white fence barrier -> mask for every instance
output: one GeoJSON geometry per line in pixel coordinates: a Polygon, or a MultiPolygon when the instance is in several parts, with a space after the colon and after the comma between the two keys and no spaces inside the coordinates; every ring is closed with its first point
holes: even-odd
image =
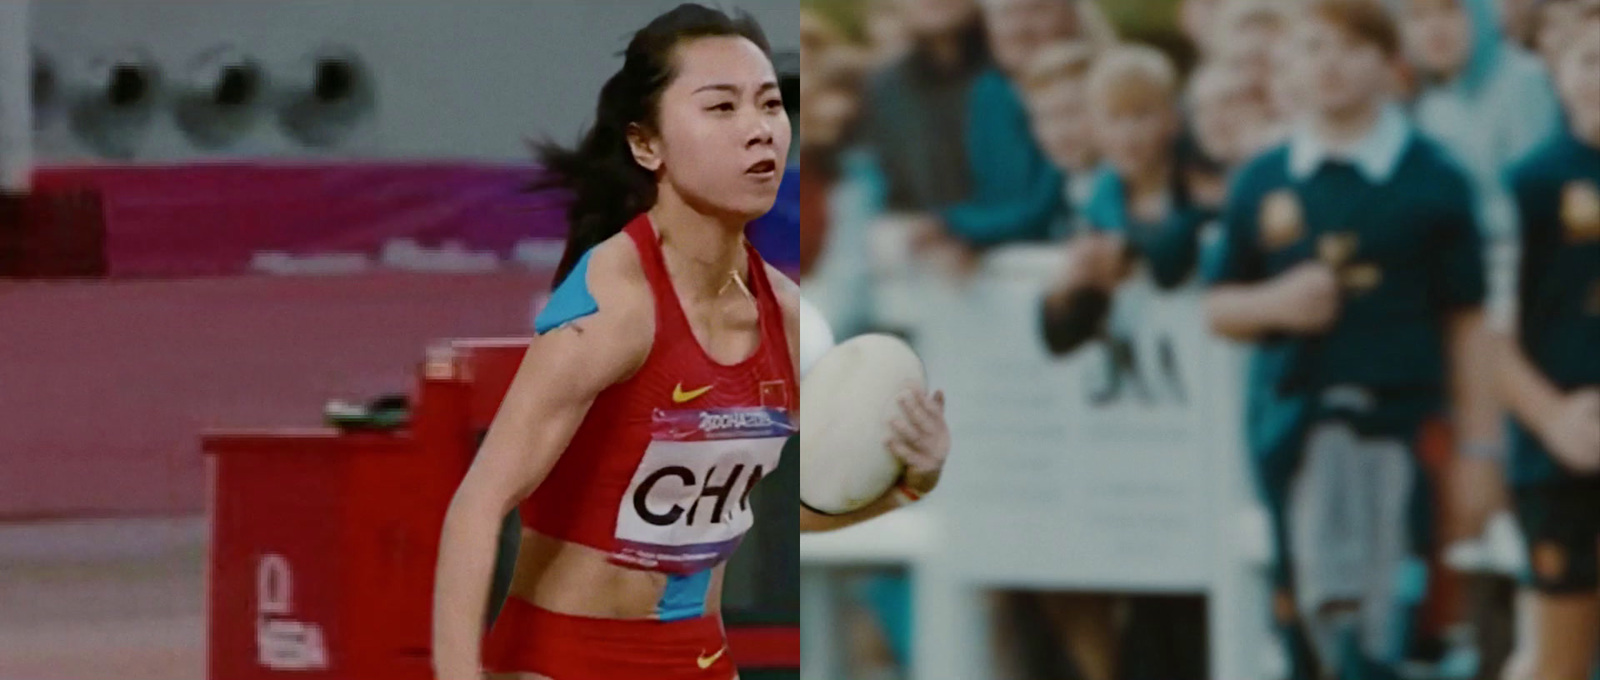
{"type": "MultiPolygon", "coordinates": [[[[913,676],[918,680],[967,680],[992,676],[987,618],[982,595],[988,589],[1007,588],[1205,595],[1208,603],[1212,677],[1243,680],[1280,676],[1285,665],[1270,637],[1265,567],[1270,537],[1247,480],[1243,454],[1239,350],[1208,335],[1194,289],[1165,294],[1136,279],[1119,290],[1111,323],[1113,343],[1096,342],[1061,360],[1048,355],[1039,328],[1038,301],[1060,258],[1054,248],[1015,248],[988,255],[975,278],[963,283],[911,269],[880,277],[873,293],[880,323],[904,329],[926,362],[932,384],[945,390],[955,447],[939,491],[916,510],[834,534],[802,537],[805,602],[819,608],[827,590],[824,569],[841,564],[899,564],[909,569],[914,583],[913,676]]],[[[832,650],[806,640],[804,668],[835,669],[832,650]]]]}

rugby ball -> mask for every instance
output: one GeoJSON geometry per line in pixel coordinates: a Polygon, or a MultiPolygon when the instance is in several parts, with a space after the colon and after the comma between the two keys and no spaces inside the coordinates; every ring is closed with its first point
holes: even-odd
{"type": "Polygon", "coordinates": [[[835,345],[834,337],[829,323],[820,311],[802,297],[800,301],[799,315],[800,327],[800,374],[803,378],[823,355],[835,345]]]}
{"type": "Polygon", "coordinates": [[[823,354],[801,381],[800,500],[808,509],[825,514],[844,514],[868,505],[888,491],[903,473],[903,464],[883,445],[892,435],[891,421],[902,416],[898,398],[906,390],[925,391],[926,381],[924,364],[907,343],[891,335],[869,334],[847,340],[823,354]]]}

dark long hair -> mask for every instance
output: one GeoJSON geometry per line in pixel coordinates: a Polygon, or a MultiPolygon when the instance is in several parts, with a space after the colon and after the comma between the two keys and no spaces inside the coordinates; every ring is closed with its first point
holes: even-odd
{"type": "Polygon", "coordinates": [[[676,76],[675,49],[682,42],[705,37],[746,37],[771,58],[770,46],[760,25],[742,10],[731,15],[697,4],[687,3],[659,16],[634,34],[624,54],[624,66],[602,86],[593,125],[574,149],[547,141],[536,145],[536,152],[545,168],[553,174],[539,188],[566,187],[575,195],[569,209],[569,230],[565,250],[555,275],[555,285],[560,285],[585,252],[622,230],[629,221],[654,206],[657,196],[657,181],[653,173],[636,164],[627,137],[630,126],[637,125],[656,132],[661,94],[676,76]]]}

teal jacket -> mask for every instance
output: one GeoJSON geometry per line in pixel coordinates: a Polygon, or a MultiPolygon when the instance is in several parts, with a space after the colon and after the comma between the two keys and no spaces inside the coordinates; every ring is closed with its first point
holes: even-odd
{"type": "Polygon", "coordinates": [[[980,248],[1010,242],[1049,239],[1052,224],[1066,208],[1063,196],[1064,175],[1046,158],[1034,140],[1025,107],[1016,90],[999,70],[991,68],[978,76],[969,91],[965,143],[970,189],[966,200],[943,208],[939,213],[951,233],[980,248]]]}

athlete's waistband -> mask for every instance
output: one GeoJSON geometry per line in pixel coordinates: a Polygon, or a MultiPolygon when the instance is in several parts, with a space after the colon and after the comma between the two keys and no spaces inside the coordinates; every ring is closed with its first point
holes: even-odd
{"type": "Polygon", "coordinates": [[[735,667],[727,655],[726,642],[721,616],[713,615],[668,622],[648,619],[604,619],[551,612],[517,597],[510,597],[484,642],[484,665],[491,672],[536,672],[561,680],[633,680],[644,678],[667,680],[726,680],[735,676],[735,667]]]}

